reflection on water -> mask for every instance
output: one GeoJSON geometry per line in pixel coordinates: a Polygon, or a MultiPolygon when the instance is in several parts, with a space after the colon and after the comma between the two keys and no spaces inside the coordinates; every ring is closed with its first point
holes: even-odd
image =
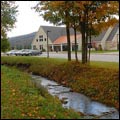
{"type": "Polygon", "coordinates": [[[55,95],[58,96],[58,97],[62,102],[63,100],[62,104],[63,102],[63,107],[68,108],[72,108],[76,110],[77,111],[84,113],[86,115],[97,115],[99,119],[119,119],[119,115],[118,111],[114,108],[112,107],[108,107],[105,105],[98,102],[92,101],[91,100],[91,99],[84,95],[79,93],[74,92],[70,92],[70,88],[66,87],[64,87],[53,81],[47,79],[40,76],[32,75],[33,81],[37,83],[37,86],[38,88],[40,84],[47,88],[49,92],[51,95],[55,95]]]}

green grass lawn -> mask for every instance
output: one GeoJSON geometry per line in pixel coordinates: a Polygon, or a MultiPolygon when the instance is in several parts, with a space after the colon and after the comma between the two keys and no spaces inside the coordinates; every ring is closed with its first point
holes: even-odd
{"type": "MultiPolygon", "coordinates": [[[[102,51],[98,50],[97,51],[95,50],[91,50],[90,53],[105,53],[116,52],[120,52],[117,50],[100,50],[102,51]]],[[[67,53],[67,51],[62,51],[64,52],[60,52],[63,53],[67,53]]],[[[72,53],[75,53],[75,51],[72,51],[72,53]]],[[[81,51],[78,51],[78,53],[81,53],[81,51]]]]}
{"type": "Polygon", "coordinates": [[[113,69],[119,70],[119,63],[115,62],[110,62],[96,61],[91,61],[90,64],[91,66],[96,67],[108,68],[113,69]]]}
{"type": "Polygon", "coordinates": [[[42,88],[37,89],[31,81],[31,80],[30,76],[26,73],[25,72],[21,72],[18,70],[14,68],[10,68],[3,66],[1,66],[1,119],[66,119],[76,119],[81,118],[80,115],[81,117],[80,113],[74,112],[73,110],[69,110],[62,107],[61,102],[56,98],[49,95],[45,88],[41,87],[42,88]]]}
{"type": "MultiPolygon", "coordinates": [[[[48,62],[48,64],[56,64],[56,65],[67,62],[67,59],[61,58],[52,58],[46,59],[48,58],[40,58],[32,57],[28,56],[30,57],[26,56],[28,57],[24,56],[20,57],[22,56],[2,56],[1,59],[2,62],[3,60],[3,63],[16,64],[21,63],[28,64],[32,64],[30,65],[35,64],[36,64],[36,65],[41,63],[42,62],[43,64],[48,62]]],[[[114,62],[110,62],[96,61],[90,61],[90,65],[93,66],[106,68],[115,69],[119,69],[119,63],[114,62]]],[[[73,61],[75,61],[74,59],[73,61]]]]}
{"type": "Polygon", "coordinates": [[[105,53],[116,52],[120,52],[117,50],[103,50],[99,51],[101,50],[95,51],[97,50],[91,50],[91,53],[105,53]]]}

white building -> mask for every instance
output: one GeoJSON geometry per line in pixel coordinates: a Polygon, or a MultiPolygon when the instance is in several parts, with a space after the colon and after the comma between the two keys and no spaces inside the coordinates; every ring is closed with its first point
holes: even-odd
{"type": "MultiPolygon", "coordinates": [[[[36,32],[29,34],[15,37],[9,38],[10,43],[12,48],[27,48],[27,45],[30,48],[35,49],[42,50],[46,51],[47,49],[47,38],[48,36],[48,40],[49,50],[54,51],[66,51],[67,49],[67,43],[66,28],[64,27],[46,26],[40,26],[39,30],[36,32]]],[[[98,49],[100,45],[101,46],[103,50],[117,50],[117,48],[119,45],[119,23],[112,27],[110,27],[106,30],[102,32],[97,36],[92,36],[92,44],[95,49],[98,49]]],[[[70,33],[71,45],[71,51],[75,49],[74,31],[71,27],[70,29],[70,33]]],[[[81,50],[82,41],[82,37],[80,33],[81,32],[77,32],[77,46],[78,50],[81,50]]]]}

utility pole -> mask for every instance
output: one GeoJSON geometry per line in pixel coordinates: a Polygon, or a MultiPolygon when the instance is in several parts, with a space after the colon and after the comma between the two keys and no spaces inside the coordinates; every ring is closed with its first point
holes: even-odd
{"type": "Polygon", "coordinates": [[[49,58],[49,48],[48,37],[48,33],[52,31],[48,31],[47,29],[47,58],[49,58]]]}

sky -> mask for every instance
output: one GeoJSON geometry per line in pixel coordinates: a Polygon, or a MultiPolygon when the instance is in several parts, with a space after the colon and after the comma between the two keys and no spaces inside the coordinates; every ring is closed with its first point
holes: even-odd
{"type": "Polygon", "coordinates": [[[38,31],[39,27],[43,25],[52,26],[54,25],[52,24],[51,24],[48,22],[44,21],[44,20],[41,15],[40,17],[39,14],[37,12],[36,13],[34,9],[31,9],[31,7],[33,7],[38,3],[35,1],[18,1],[15,3],[19,6],[18,9],[17,22],[15,24],[15,28],[14,28],[9,32],[8,33],[8,37],[12,37],[22,35],[27,34],[38,31]]]}

